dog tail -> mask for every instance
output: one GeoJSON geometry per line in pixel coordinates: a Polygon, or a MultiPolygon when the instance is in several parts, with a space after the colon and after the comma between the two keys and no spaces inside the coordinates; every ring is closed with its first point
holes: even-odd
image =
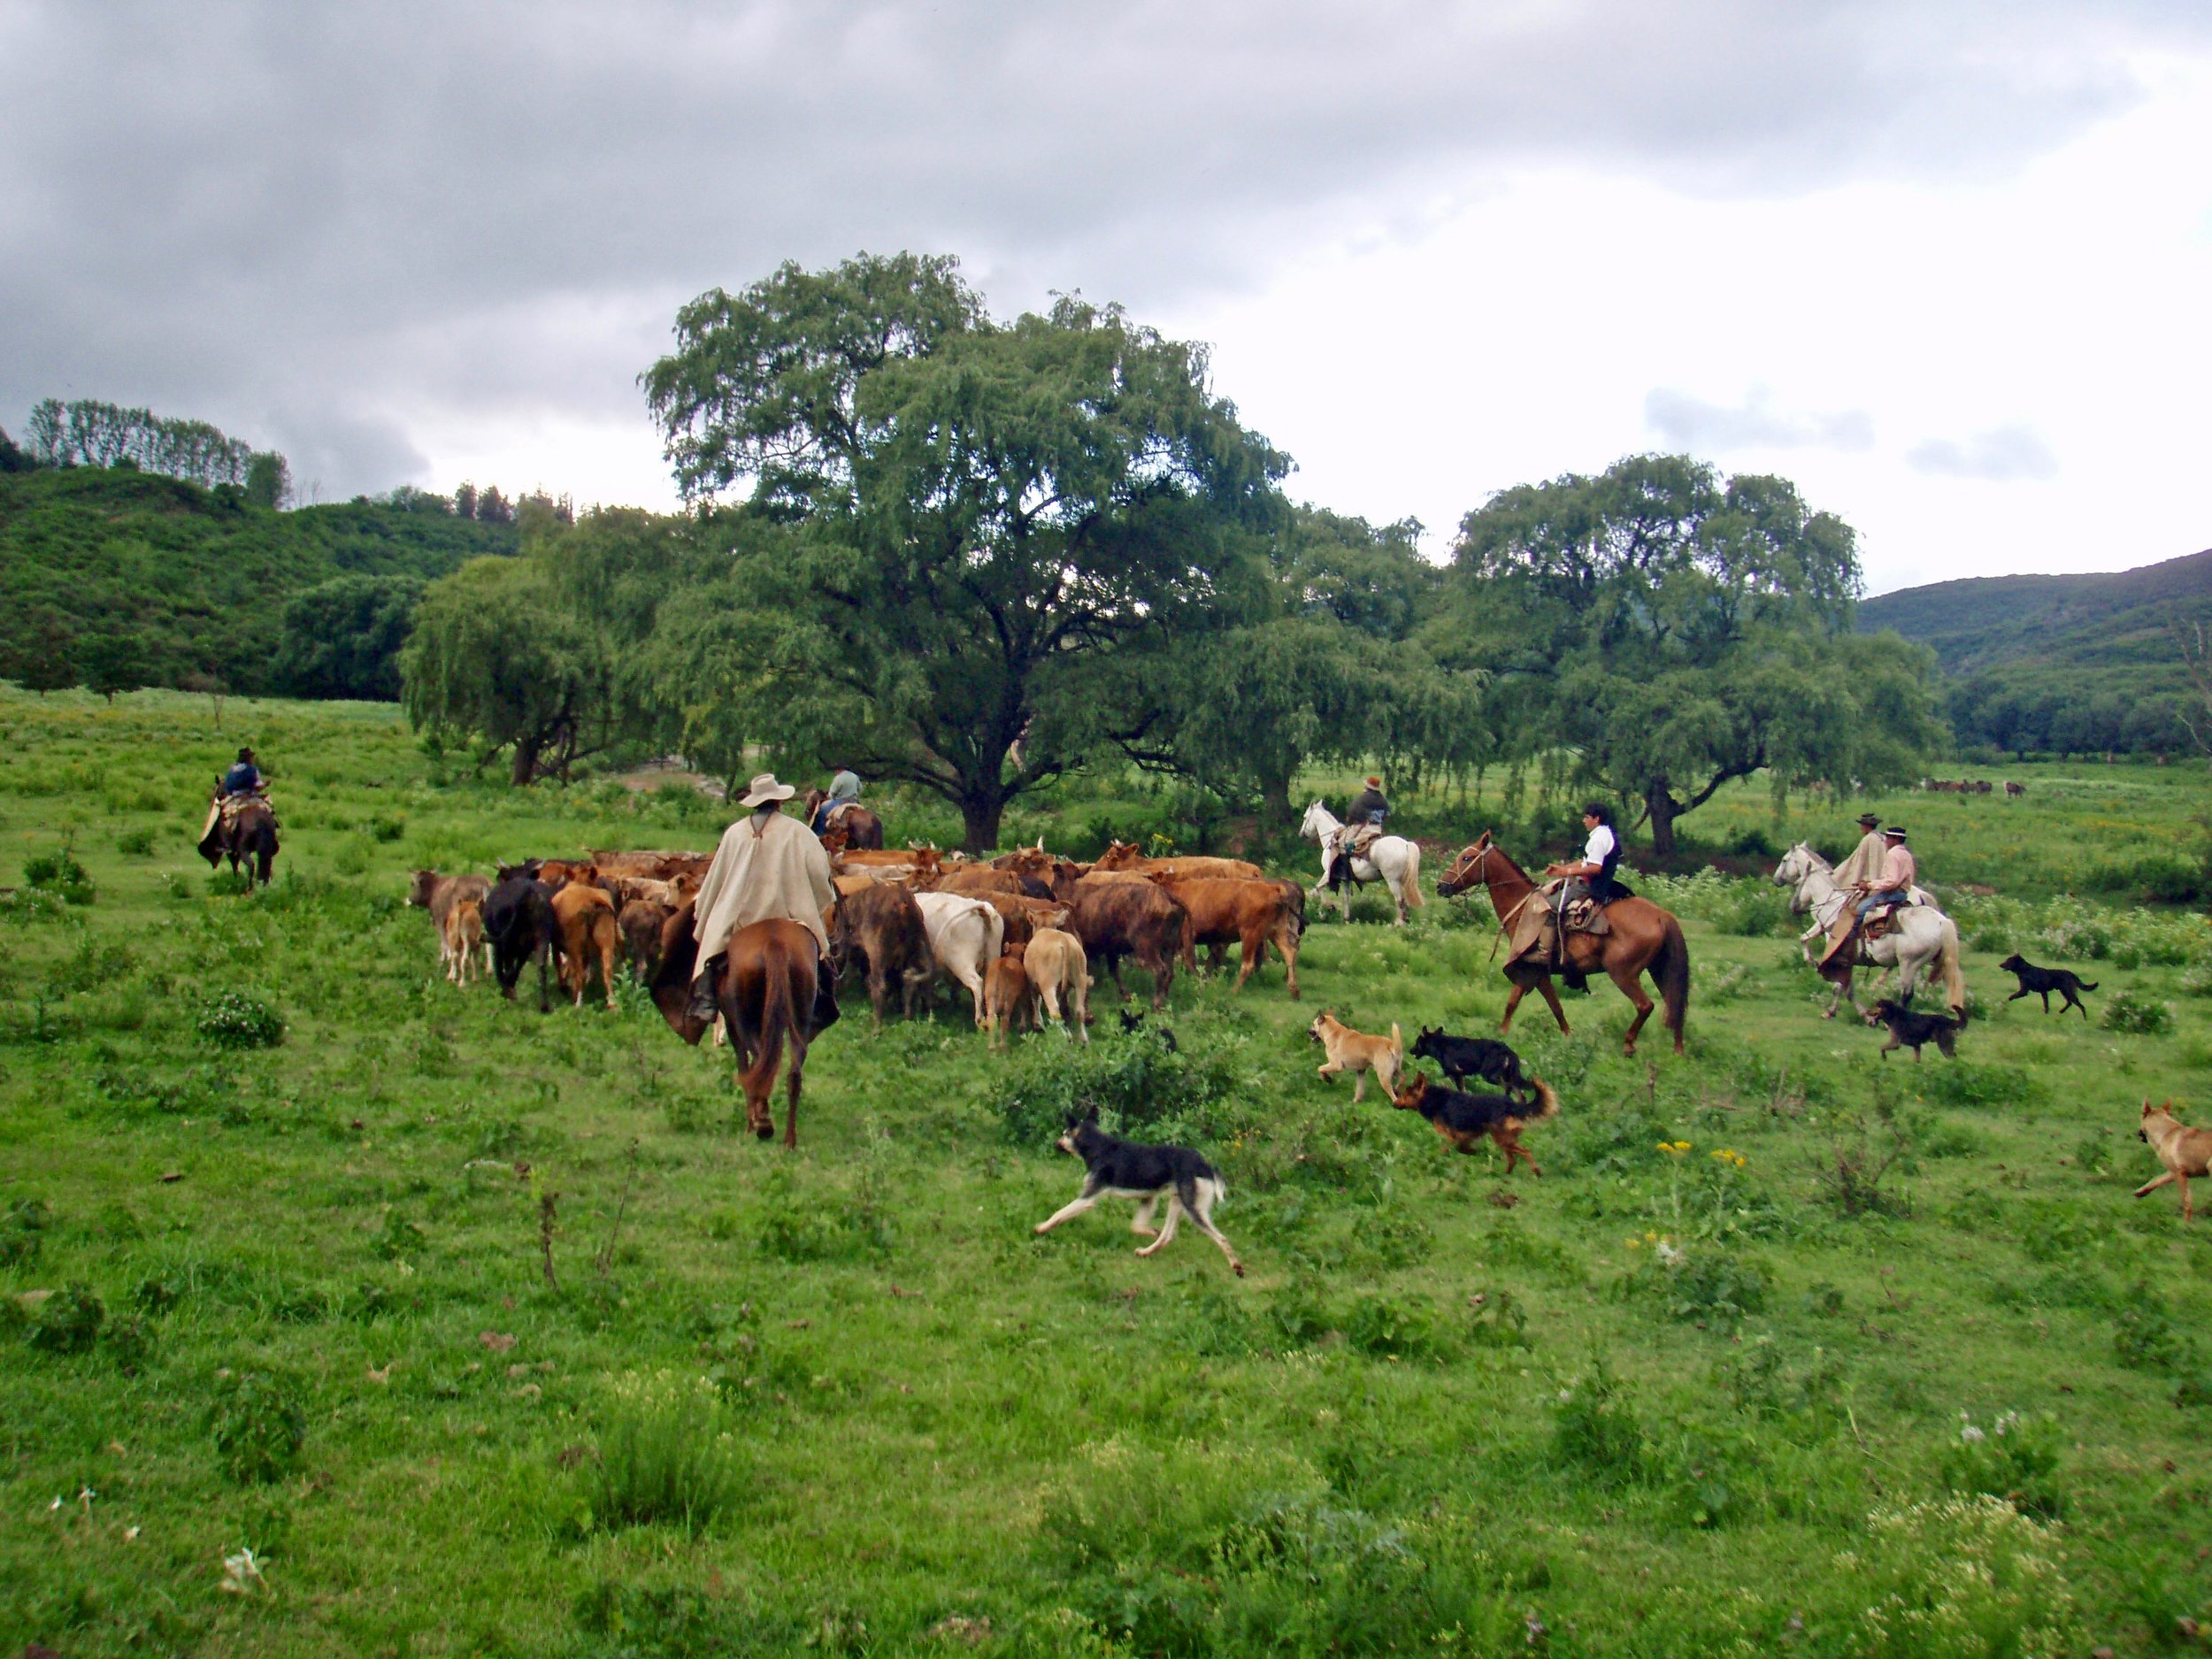
{"type": "Polygon", "coordinates": [[[2078,988],[2083,991],[2088,991],[2092,992],[2099,990],[2098,983],[2083,981],[2078,983],[2078,988]]]}
{"type": "Polygon", "coordinates": [[[1394,1020],[1390,1034],[1392,1049],[1402,1057],[1404,1050],[1400,1024],[1394,1020]]]}
{"type": "Polygon", "coordinates": [[[1936,964],[1943,977],[1947,1001],[1962,1026],[1966,1023],[1967,1000],[1961,964],[1960,941],[1955,924],[1945,917],[1936,964]]]}
{"type": "Polygon", "coordinates": [[[1528,1082],[1535,1095],[1540,1109],[1532,1116],[1532,1120],[1539,1121],[1556,1117],[1559,1105],[1557,1093],[1540,1078],[1530,1077],[1528,1082]]]}

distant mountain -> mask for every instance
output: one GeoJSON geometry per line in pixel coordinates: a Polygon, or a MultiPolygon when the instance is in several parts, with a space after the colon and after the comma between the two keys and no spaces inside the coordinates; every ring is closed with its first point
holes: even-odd
{"type": "Polygon", "coordinates": [[[1856,626],[1863,633],[1889,629],[1932,648],[1950,680],[1949,712],[1961,742],[2015,750],[2178,750],[2188,746],[2174,711],[2185,687],[2168,626],[2176,618],[2212,619],[2212,549],[2113,573],[1964,579],[1902,590],[1863,602],[1856,626]]]}
{"type": "Polygon", "coordinates": [[[38,661],[58,657],[81,666],[124,657],[142,683],[171,687],[204,676],[243,694],[294,690],[279,660],[286,601],[343,577],[432,580],[478,555],[514,553],[519,545],[516,526],[456,518],[438,496],[397,503],[361,501],[281,512],[245,504],[242,492],[126,469],[77,467],[0,474],[0,677],[32,682],[38,661]]]}

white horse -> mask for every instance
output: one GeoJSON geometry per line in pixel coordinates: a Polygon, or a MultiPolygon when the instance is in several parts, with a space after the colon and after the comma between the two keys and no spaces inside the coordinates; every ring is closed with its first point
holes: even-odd
{"type": "MultiPolygon", "coordinates": [[[[1862,941],[1868,957],[1884,969],[1874,984],[1877,990],[1893,968],[1900,973],[1900,995],[1909,1001],[1923,973],[1932,969],[1943,977],[1947,1000],[1954,1013],[1962,1012],[1965,1001],[1958,933],[1954,922],[1930,903],[1922,902],[1898,908],[1891,917],[1891,931],[1878,939],[1862,941]]],[[[1770,878],[1775,885],[1793,887],[1792,910],[1795,913],[1813,912],[1818,932],[1824,936],[1855,895],[1835,883],[1829,863],[1802,841],[1792,848],[1770,878]]],[[[1847,960],[1827,970],[1837,987],[1824,1017],[1832,1018],[1840,1002],[1851,995],[1853,964],[1847,960]]],[[[1851,996],[1852,1006],[1863,1016],[1865,1010],[1851,996]]]]}
{"type": "MultiPolygon", "coordinates": [[[[1350,863],[1353,885],[1359,886],[1379,880],[1386,884],[1396,904],[1396,926],[1404,926],[1408,909],[1421,907],[1425,902],[1419,888],[1420,851],[1417,842],[1399,835],[1380,836],[1350,863]]],[[[1302,838],[1317,840],[1322,848],[1322,879],[1311,892],[1319,900],[1325,890],[1336,833],[1344,826],[1318,799],[1306,810],[1299,829],[1302,838]]],[[[1351,892],[1340,888],[1338,895],[1342,919],[1348,921],[1351,892]]]]}

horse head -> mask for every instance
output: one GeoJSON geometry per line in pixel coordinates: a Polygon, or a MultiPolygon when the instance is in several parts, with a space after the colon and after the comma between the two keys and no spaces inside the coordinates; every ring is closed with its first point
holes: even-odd
{"type": "Polygon", "coordinates": [[[1335,821],[1321,800],[1317,799],[1307,809],[1301,821],[1300,831],[1302,838],[1319,839],[1331,829],[1336,827],[1335,821]]]}
{"type": "Polygon", "coordinates": [[[1485,830],[1476,841],[1463,850],[1449,871],[1439,879],[1437,890],[1440,897],[1455,896],[1480,880],[1487,886],[1486,860],[1494,847],[1491,830],[1485,830]]]}

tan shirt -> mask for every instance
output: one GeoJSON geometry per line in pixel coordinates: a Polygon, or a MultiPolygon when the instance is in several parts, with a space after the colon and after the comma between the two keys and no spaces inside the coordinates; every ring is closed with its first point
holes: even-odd
{"type": "Polygon", "coordinates": [[[1886,850],[1885,840],[1878,829],[1868,832],[1849,856],[1833,872],[1833,879],[1839,887],[1849,887],[1873,882],[1884,865],[1886,850]]]}
{"type": "Polygon", "coordinates": [[[751,814],[727,828],[695,902],[695,929],[701,964],[725,951],[733,933],[758,920],[787,919],[808,927],[825,951],[828,943],[824,915],[836,899],[828,856],[818,838],[803,824],[782,811],[751,814]]]}

